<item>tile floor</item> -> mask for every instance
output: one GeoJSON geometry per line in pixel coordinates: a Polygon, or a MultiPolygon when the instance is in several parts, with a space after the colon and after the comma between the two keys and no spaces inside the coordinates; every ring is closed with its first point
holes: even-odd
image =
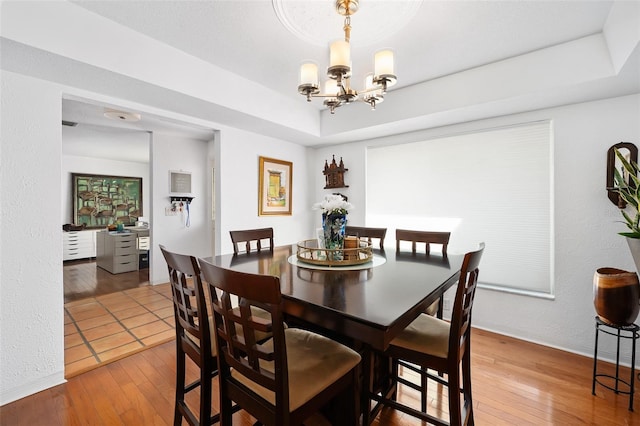
{"type": "Polygon", "coordinates": [[[168,283],[154,286],[145,286],[110,294],[69,302],[64,305],[65,315],[65,377],[69,378],[95,368],[101,364],[114,361],[149,347],[166,342],[175,338],[175,327],[170,287],[168,283]]]}

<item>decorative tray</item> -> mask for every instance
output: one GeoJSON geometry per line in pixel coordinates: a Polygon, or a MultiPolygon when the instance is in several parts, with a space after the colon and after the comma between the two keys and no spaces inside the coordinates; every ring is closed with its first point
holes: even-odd
{"type": "Polygon", "coordinates": [[[311,264],[330,266],[343,266],[363,264],[372,261],[373,255],[372,244],[366,241],[360,240],[358,246],[353,248],[333,249],[327,249],[319,247],[317,239],[310,239],[301,241],[297,243],[297,251],[296,256],[299,261],[311,264]]]}

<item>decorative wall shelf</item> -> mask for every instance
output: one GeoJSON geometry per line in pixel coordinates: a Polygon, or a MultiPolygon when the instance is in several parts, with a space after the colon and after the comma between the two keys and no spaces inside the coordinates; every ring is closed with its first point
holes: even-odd
{"type": "Polygon", "coordinates": [[[179,201],[188,203],[189,205],[195,197],[189,196],[170,196],[171,202],[179,202],[179,201]]]}
{"type": "Polygon", "coordinates": [[[345,167],[341,156],[339,164],[337,164],[335,158],[334,154],[330,165],[326,160],[325,163],[323,173],[325,176],[326,183],[324,189],[341,188],[349,187],[344,183],[344,173],[349,170],[345,167]]]}

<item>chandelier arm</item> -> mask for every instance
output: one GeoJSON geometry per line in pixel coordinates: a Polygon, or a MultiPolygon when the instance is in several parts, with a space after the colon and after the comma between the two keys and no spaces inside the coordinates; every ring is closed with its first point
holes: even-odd
{"type": "Polygon", "coordinates": [[[378,85],[374,87],[372,87],[358,91],[358,94],[364,94],[373,92],[381,90],[383,90],[383,86],[382,85],[378,85]]]}

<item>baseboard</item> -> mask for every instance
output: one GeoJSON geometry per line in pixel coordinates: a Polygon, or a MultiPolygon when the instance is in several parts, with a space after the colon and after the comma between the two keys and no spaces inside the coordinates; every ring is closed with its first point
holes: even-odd
{"type": "Polygon", "coordinates": [[[25,397],[64,383],[66,382],[64,375],[64,370],[56,373],[39,379],[24,385],[18,386],[8,390],[0,392],[0,406],[10,403],[25,397]]]}

